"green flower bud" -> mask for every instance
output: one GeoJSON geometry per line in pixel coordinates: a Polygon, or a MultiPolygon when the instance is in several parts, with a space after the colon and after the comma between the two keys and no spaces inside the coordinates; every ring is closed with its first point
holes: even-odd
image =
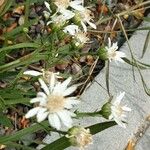
{"type": "Polygon", "coordinates": [[[111,113],[111,105],[113,105],[109,102],[108,102],[104,104],[101,109],[101,113],[104,118],[108,119],[111,113]]]}
{"type": "Polygon", "coordinates": [[[102,60],[108,60],[108,53],[106,49],[104,48],[106,47],[103,47],[99,49],[98,52],[99,58],[102,60]]]}

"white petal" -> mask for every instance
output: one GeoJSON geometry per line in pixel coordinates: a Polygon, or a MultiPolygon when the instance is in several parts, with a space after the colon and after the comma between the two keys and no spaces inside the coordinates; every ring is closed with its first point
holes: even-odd
{"type": "Polygon", "coordinates": [[[53,11],[50,9],[50,4],[49,3],[45,1],[44,3],[47,9],[51,12],[53,11]]]}
{"type": "Polygon", "coordinates": [[[83,28],[84,32],[87,32],[87,28],[84,22],[82,21],[81,20],[81,24],[83,28]]]}
{"type": "Polygon", "coordinates": [[[56,74],[52,73],[50,79],[50,87],[51,93],[53,91],[55,83],[55,75],[56,74]]]}
{"type": "Polygon", "coordinates": [[[109,36],[108,41],[108,50],[111,46],[111,40],[109,36]]]}
{"type": "Polygon", "coordinates": [[[37,116],[37,122],[41,122],[42,121],[47,117],[48,113],[48,112],[45,111],[48,109],[44,108],[42,108],[38,111],[37,116]]]}
{"type": "Polygon", "coordinates": [[[33,103],[40,102],[42,98],[41,97],[37,97],[32,99],[31,98],[30,103],[33,103]]]}
{"type": "Polygon", "coordinates": [[[84,11],[86,9],[81,5],[79,5],[83,2],[81,1],[74,1],[70,2],[70,7],[74,8],[76,10],[80,11],[84,11]]]}
{"type": "Polygon", "coordinates": [[[64,80],[61,84],[62,89],[66,90],[67,86],[68,86],[72,79],[72,77],[67,78],[65,81],[64,80]]]}
{"type": "Polygon", "coordinates": [[[50,93],[49,89],[45,83],[40,77],[39,80],[39,81],[41,85],[41,87],[48,96],[50,93]]]}
{"type": "Polygon", "coordinates": [[[61,126],[60,120],[56,114],[50,114],[49,113],[48,118],[50,125],[58,130],[62,127],[61,126]]]}
{"type": "Polygon", "coordinates": [[[79,29],[77,25],[68,25],[68,27],[67,25],[63,31],[66,33],[69,33],[71,35],[75,35],[75,34],[78,30],[79,29]]]}
{"type": "Polygon", "coordinates": [[[77,88],[77,86],[72,86],[68,88],[63,92],[63,96],[67,96],[74,92],[77,88]]]}
{"type": "Polygon", "coordinates": [[[38,76],[42,75],[42,73],[37,71],[32,70],[28,70],[23,73],[25,75],[38,76]]]}
{"type": "Polygon", "coordinates": [[[25,118],[30,118],[36,115],[40,108],[41,107],[37,107],[33,108],[27,112],[27,115],[26,113],[25,118]]]}
{"type": "Polygon", "coordinates": [[[119,105],[121,101],[125,94],[125,92],[120,93],[118,96],[117,96],[115,101],[114,104],[115,105],[119,105]]]}
{"type": "Polygon", "coordinates": [[[115,117],[111,114],[109,117],[109,120],[113,119],[115,117]]]}
{"type": "Polygon", "coordinates": [[[124,106],[121,108],[125,111],[131,111],[131,108],[127,107],[128,106],[124,106]]]}
{"type": "Polygon", "coordinates": [[[74,17],[75,15],[76,14],[69,10],[64,9],[66,10],[62,10],[60,11],[64,17],[65,20],[68,20],[74,17]]]}
{"type": "Polygon", "coordinates": [[[69,114],[67,110],[63,110],[58,112],[57,113],[60,119],[66,127],[70,128],[71,126],[72,128],[72,121],[71,116],[70,112],[69,114]]]}
{"type": "Polygon", "coordinates": [[[95,24],[89,21],[86,22],[93,28],[96,29],[97,28],[95,24]]]}
{"type": "Polygon", "coordinates": [[[37,97],[42,97],[46,99],[47,97],[45,93],[43,92],[38,92],[37,95],[37,97]]]}
{"type": "Polygon", "coordinates": [[[121,57],[126,57],[126,54],[125,53],[120,51],[116,51],[117,57],[123,58],[121,57]]]}

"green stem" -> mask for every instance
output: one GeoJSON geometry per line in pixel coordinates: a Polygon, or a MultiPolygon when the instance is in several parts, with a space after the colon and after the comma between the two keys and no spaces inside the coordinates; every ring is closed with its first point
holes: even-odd
{"type": "Polygon", "coordinates": [[[96,111],[98,112],[75,112],[77,116],[76,117],[76,118],[83,117],[93,117],[97,116],[98,117],[102,116],[102,112],[100,111],[96,111]]]}

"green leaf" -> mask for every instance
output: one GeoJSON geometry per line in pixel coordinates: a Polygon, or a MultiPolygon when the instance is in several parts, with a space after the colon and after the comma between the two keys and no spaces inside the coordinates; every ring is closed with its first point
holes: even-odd
{"type": "Polygon", "coordinates": [[[33,48],[37,48],[40,46],[38,44],[34,43],[20,43],[15,45],[14,45],[1,48],[0,51],[0,53],[8,50],[13,50],[21,48],[28,48],[26,47],[30,48],[28,47],[33,48]]]}
{"type": "MultiPolygon", "coordinates": [[[[69,141],[68,138],[67,138],[64,136],[55,141],[47,145],[46,147],[42,148],[42,150],[63,150],[68,147],[71,146],[69,141]]],[[[87,127],[88,128],[89,128],[92,135],[93,135],[102,131],[106,129],[115,125],[117,124],[113,121],[109,121],[111,122],[104,122],[100,123],[87,127]]]]}
{"type": "Polygon", "coordinates": [[[7,143],[7,142],[19,140],[22,136],[27,135],[27,134],[35,132],[44,128],[44,125],[46,127],[50,126],[49,125],[48,121],[45,121],[40,124],[36,124],[32,126],[21,130],[17,132],[12,134],[12,135],[1,136],[0,139],[0,143],[3,144],[7,143]]]}
{"type": "Polygon", "coordinates": [[[0,112],[0,125],[2,125],[6,127],[13,127],[11,123],[10,119],[8,119],[6,115],[2,114],[2,112],[0,112]]]}

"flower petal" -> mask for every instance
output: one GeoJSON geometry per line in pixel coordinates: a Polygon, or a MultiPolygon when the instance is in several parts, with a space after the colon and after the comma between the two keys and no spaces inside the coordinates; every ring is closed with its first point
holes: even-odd
{"type": "Polygon", "coordinates": [[[119,94],[116,98],[115,102],[112,104],[116,105],[119,105],[121,101],[125,94],[125,92],[123,92],[119,94]]]}
{"type": "Polygon", "coordinates": [[[49,114],[48,117],[49,123],[50,125],[58,130],[62,127],[61,126],[60,120],[56,114],[49,114]]]}
{"type": "Polygon", "coordinates": [[[42,73],[37,71],[32,70],[28,70],[23,73],[25,75],[38,76],[42,75],[42,73]]]}
{"type": "Polygon", "coordinates": [[[70,7],[74,8],[76,10],[80,11],[84,11],[85,8],[81,5],[79,5],[83,2],[81,1],[75,0],[77,1],[74,1],[70,2],[70,7]]]}
{"type": "Polygon", "coordinates": [[[96,29],[97,28],[95,24],[89,21],[86,22],[93,28],[96,29]]]}
{"type": "Polygon", "coordinates": [[[63,96],[67,96],[74,92],[77,88],[77,86],[73,85],[75,86],[72,86],[68,88],[63,92],[63,96]]]}
{"type": "Polygon", "coordinates": [[[50,91],[52,92],[54,88],[55,82],[55,74],[53,72],[50,77],[50,91]]]}
{"type": "Polygon", "coordinates": [[[124,106],[121,108],[125,111],[131,111],[131,108],[127,107],[128,106],[124,106]]]}
{"type": "Polygon", "coordinates": [[[45,112],[48,110],[45,108],[40,108],[38,112],[36,118],[37,116],[37,122],[41,122],[41,121],[45,120],[46,116],[47,118],[48,112],[45,112]]]}
{"type": "Polygon", "coordinates": [[[40,108],[41,107],[36,107],[34,108],[33,108],[27,112],[27,115],[26,113],[25,118],[30,118],[36,115],[38,112],[40,108]]]}
{"type": "Polygon", "coordinates": [[[71,126],[72,128],[72,120],[70,112],[69,114],[67,110],[63,110],[58,112],[57,113],[60,119],[66,127],[70,128],[71,126]]]}
{"type": "Polygon", "coordinates": [[[81,21],[81,24],[83,28],[84,32],[87,32],[87,27],[83,21],[81,21]]]}
{"type": "Polygon", "coordinates": [[[48,96],[50,93],[49,89],[45,83],[40,77],[39,80],[39,81],[41,85],[41,87],[45,92],[48,96]]]}
{"type": "Polygon", "coordinates": [[[42,97],[37,97],[32,99],[31,98],[30,103],[34,103],[39,102],[41,101],[42,97]]]}

